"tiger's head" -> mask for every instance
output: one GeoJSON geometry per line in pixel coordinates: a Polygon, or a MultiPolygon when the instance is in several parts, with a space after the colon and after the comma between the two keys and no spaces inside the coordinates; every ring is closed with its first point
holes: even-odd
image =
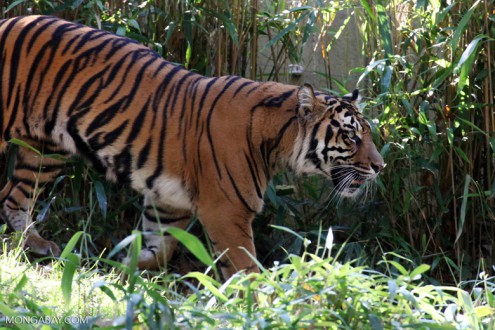
{"type": "Polygon", "coordinates": [[[351,96],[340,98],[321,93],[315,93],[311,85],[305,84],[298,90],[298,120],[303,132],[301,136],[301,148],[296,161],[296,171],[307,173],[315,173],[324,175],[333,181],[335,188],[342,196],[349,197],[357,196],[362,186],[375,179],[377,175],[384,167],[384,161],[372,140],[371,127],[360,112],[356,105],[358,98],[358,90],[354,91],[351,96]]]}

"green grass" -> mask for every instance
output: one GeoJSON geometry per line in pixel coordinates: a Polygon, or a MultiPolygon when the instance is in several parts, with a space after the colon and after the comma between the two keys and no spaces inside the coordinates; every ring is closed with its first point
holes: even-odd
{"type": "MultiPolygon", "coordinates": [[[[66,261],[54,260],[48,266],[46,260],[39,264],[27,262],[21,248],[5,251],[0,256],[0,325],[28,329],[41,327],[35,323],[45,322],[47,327],[61,329],[124,326],[128,328],[141,325],[151,328],[182,329],[371,329],[493,329],[495,308],[493,280],[482,273],[479,280],[469,283],[470,292],[457,287],[425,285],[421,279],[430,266],[423,265],[411,270],[404,267],[411,261],[394,254],[385,254],[382,262],[388,270],[387,275],[349,262],[340,264],[331,257],[322,257],[306,252],[301,256],[289,255],[287,263],[276,264],[259,274],[239,274],[222,284],[204,273],[193,272],[181,277],[173,274],[141,273],[108,260],[117,267],[104,272],[89,261],[85,266],[71,267],[69,255],[76,255],[65,251],[66,261]],[[118,269],[127,273],[126,281],[117,273],[118,269]]],[[[320,255],[328,255],[328,249],[316,247],[320,255]]],[[[106,261],[102,258],[98,258],[99,266],[106,261]]],[[[305,241],[307,248],[313,243],[305,241]]]]}

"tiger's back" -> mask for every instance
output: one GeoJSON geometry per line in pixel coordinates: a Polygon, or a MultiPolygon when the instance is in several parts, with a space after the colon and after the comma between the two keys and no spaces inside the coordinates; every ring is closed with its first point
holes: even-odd
{"type": "MultiPolygon", "coordinates": [[[[166,61],[149,49],[131,40],[98,30],[46,16],[29,16],[0,21],[0,130],[0,151],[4,150],[10,138],[22,139],[43,152],[82,156],[111,180],[130,185],[144,195],[143,228],[154,233],[146,238],[146,247],[140,257],[140,267],[155,268],[170,256],[176,242],[169,236],[164,237],[156,233],[168,226],[185,227],[191,215],[199,216],[218,251],[231,250],[223,260],[224,274],[229,277],[236,269],[256,269],[251,259],[235,246],[243,246],[254,254],[251,224],[253,216],[262,209],[264,192],[271,175],[284,168],[301,169],[311,165],[305,154],[310,146],[310,138],[323,140],[321,124],[301,125],[306,121],[298,113],[307,100],[311,112],[324,107],[311,90],[275,83],[259,83],[235,76],[207,78],[166,61]]],[[[4,217],[15,230],[24,230],[31,222],[30,205],[35,185],[51,182],[63,167],[60,159],[40,158],[28,149],[22,148],[17,157],[13,178],[0,193],[4,206],[4,217]]],[[[58,253],[56,244],[43,240],[33,229],[27,237],[27,245],[40,254],[58,253]]]]}

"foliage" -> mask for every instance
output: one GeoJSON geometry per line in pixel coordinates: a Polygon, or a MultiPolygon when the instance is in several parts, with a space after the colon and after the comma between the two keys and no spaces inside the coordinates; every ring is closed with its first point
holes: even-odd
{"type": "MultiPolygon", "coordinates": [[[[255,79],[283,80],[287,63],[297,63],[310,36],[323,41],[322,56],[329,62],[334,44],[349,21],[339,28],[331,25],[340,10],[356,18],[363,40],[362,51],[370,60],[363,68],[349,68],[361,75],[359,86],[367,94],[365,111],[372,119],[373,133],[387,164],[373,192],[361,201],[344,201],[334,197],[330,183],[320,178],[303,178],[296,180],[288,173],[283,173],[273,181],[267,193],[267,205],[254,224],[259,258],[265,265],[287,257],[286,252],[301,254],[304,250],[304,239],[325,241],[326,228],[333,227],[338,243],[344,243],[339,257],[342,262],[354,260],[357,265],[370,265],[385,272],[387,263],[380,263],[383,254],[392,250],[408,256],[416,267],[424,263],[432,266],[426,275],[429,282],[454,283],[474,278],[485,259],[487,265],[493,264],[495,229],[493,224],[495,188],[494,136],[495,124],[493,99],[494,27],[493,1],[395,1],[300,1],[295,8],[283,0],[268,2],[249,0],[175,1],[87,1],[16,0],[7,2],[5,16],[33,13],[53,14],[129,36],[147,44],[168,59],[206,75],[238,74],[255,79]],[[268,65],[263,67],[256,56],[262,51],[268,58],[268,65]],[[293,228],[296,238],[281,227],[293,228]]],[[[67,173],[41,195],[36,213],[40,221],[50,216],[49,233],[57,237],[57,242],[68,242],[71,236],[82,228],[86,233],[76,249],[85,256],[94,257],[104,249],[110,250],[134,228],[139,216],[138,196],[124,188],[110,185],[77,160],[69,164],[67,173]]],[[[330,70],[325,68],[328,89],[335,82],[341,92],[346,92],[346,87],[332,79],[330,70]]],[[[194,258],[185,255],[186,265],[194,258]]],[[[201,233],[196,225],[190,230],[201,233]]]]}
{"type": "MultiPolygon", "coordinates": [[[[148,279],[134,269],[101,258],[127,275],[124,282],[115,274],[101,274],[95,264],[88,264],[87,268],[73,268],[70,250],[64,251],[67,255],[51,267],[33,266],[23,262],[22,248],[0,254],[0,324],[27,329],[39,327],[41,323],[55,329],[143,326],[154,329],[214,329],[223,328],[290,329],[313,328],[344,329],[424,328],[435,329],[490,329],[494,326],[493,315],[495,306],[493,280],[482,273],[471,285],[474,289],[469,293],[456,287],[427,285],[422,282],[422,276],[430,267],[423,264],[409,271],[407,264],[412,261],[402,258],[400,263],[388,259],[392,255],[385,254],[381,262],[390,270],[388,275],[346,263],[342,264],[329,257],[323,258],[305,251],[301,256],[289,255],[290,263],[274,265],[260,274],[237,275],[223,284],[204,273],[194,272],[182,277],[170,274],[148,274],[148,279]],[[69,272],[74,281],[63,281],[69,272]]],[[[327,246],[325,254],[330,252],[327,246]]]]}
{"type": "Polygon", "coordinates": [[[381,219],[387,230],[404,239],[398,249],[415,251],[418,261],[432,263],[437,278],[444,282],[453,282],[474,276],[480,258],[485,258],[492,264],[495,257],[490,243],[494,237],[495,156],[494,83],[493,78],[494,16],[489,11],[491,1],[456,1],[449,4],[438,1],[377,1],[373,7],[370,1],[362,0],[359,15],[365,24],[361,25],[362,35],[366,42],[364,50],[371,55],[371,62],[362,70],[361,82],[366,84],[370,94],[369,111],[378,114],[378,123],[384,144],[382,151],[388,165],[381,177],[379,193],[386,216],[381,219]],[[455,270],[451,273],[446,271],[447,264],[455,270]]]}

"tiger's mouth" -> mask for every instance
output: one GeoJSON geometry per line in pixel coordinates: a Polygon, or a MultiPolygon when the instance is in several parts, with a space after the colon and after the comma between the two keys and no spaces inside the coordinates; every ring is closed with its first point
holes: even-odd
{"type": "Polygon", "coordinates": [[[342,195],[346,197],[352,197],[358,194],[362,186],[370,179],[360,174],[354,169],[351,167],[338,167],[331,170],[331,177],[334,184],[334,189],[342,195]]]}

